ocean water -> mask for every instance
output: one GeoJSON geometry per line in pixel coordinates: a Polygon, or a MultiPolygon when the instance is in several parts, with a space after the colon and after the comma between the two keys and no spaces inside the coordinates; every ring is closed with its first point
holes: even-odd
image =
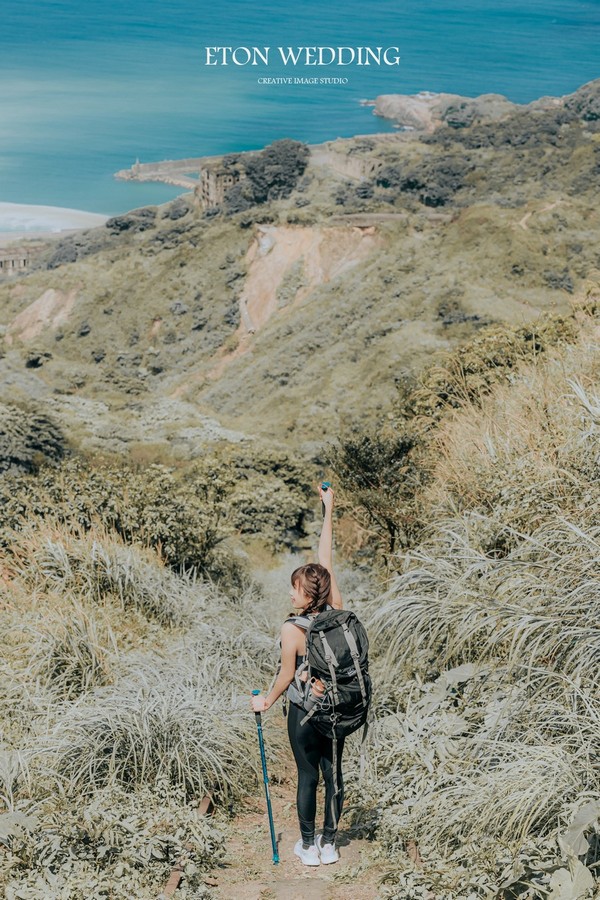
{"type": "Polygon", "coordinates": [[[600,75],[600,2],[596,0],[495,0],[379,0],[375,3],[305,0],[301,4],[223,0],[221,4],[183,0],[86,0],[28,0],[22,4],[0,0],[0,70],[2,105],[0,120],[0,201],[58,206],[111,214],[148,203],[162,203],[180,191],[163,185],[116,182],[112,173],[133,163],[258,148],[280,137],[290,137],[310,142],[391,129],[358,101],[385,93],[414,93],[421,90],[457,92],[466,95],[494,92],[523,103],[541,96],[566,94],[600,75]],[[303,45],[399,46],[401,59],[399,67],[329,69],[268,67],[205,67],[204,46],[299,46],[303,45]],[[347,76],[347,85],[259,85],[256,78],[266,75],[347,76]]]}

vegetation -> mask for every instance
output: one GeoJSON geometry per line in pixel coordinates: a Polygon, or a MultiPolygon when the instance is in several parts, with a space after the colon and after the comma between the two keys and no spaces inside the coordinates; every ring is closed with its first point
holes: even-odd
{"type": "MultiPolygon", "coordinates": [[[[16,285],[0,284],[0,325],[9,335],[3,364],[11,374],[11,401],[34,397],[51,401],[53,415],[78,446],[97,453],[144,453],[154,461],[165,455],[192,460],[206,442],[252,434],[270,441],[294,438],[309,457],[317,451],[314,422],[326,423],[325,442],[340,432],[340,421],[351,419],[362,428],[377,428],[395,400],[395,383],[426,369],[432,353],[450,351],[492,324],[535,329],[545,311],[564,313],[598,267],[593,235],[599,222],[593,191],[598,171],[594,91],[581,89],[574,107],[513,113],[501,122],[474,122],[464,127],[440,127],[430,136],[397,139],[392,135],[335,142],[306,156],[303,146],[281,141],[257,155],[250,168],[263,202],[232,215],[206,216],[189,195],[163,207],[135,210],[102,228],[53,242],[36,260],[36,269],[16,285]],[[255,334],[247,335],[244,302],[262,310],[255,334]],[[349,226],[351,214],[369,215],[371,233],[349,226]],[[40,319],[31,304],[50,305],[40,319]]],[[[237,190],[254,189],[250,177],[237,190]]],[[[240,168],[234,154],[226,164],[240,168]]]]}
{"type": "MultiPolygon", "coordinates": [[[[364,179],[309,163],[303,146],[281,141],[256,156],[226,216],[203,216],[189,199],[112,218],[107,227],[54,243],[29,276],[0,289],[6,378],[12,395],[0,408],[0,701],[1,893],[11,900],[156,897],[177,860],[185,867],[182,900],[207,897],[206,873],[222,857],[229,811],[258,786],[254,726],[247,702],[248,685],[271,681],[288,574],[315,538],[310,484],[325,470],[339,487],[338,561],[346,550],[354,568],[340,572],[342,587],[370,628],[376,696],[365,778],[348,753],[348,810],[390,867],[381,896],[455,900],[588,900],[599,894],[600,832],[597,582],[599,490],[598,308],[595,185],[598,170],[597,91],[587,88],[563,109],[513,114],[501,123],[480,122],[454,109],[452,125],[420,140],[350,142],[346,161],[369,163],[364,179]],[[260,262],[265,268],[254,302],[273,279],[273,314],[252,337],[238,328],[260,262]],[[218,812],[209,820],[197,814],[204,793],[215,798],[218,812]]],[[[270,763],[278,774],[281,733],[267,718],[270,763]]]]}
{"type": "Polygon", "coordinates": [[[238,156],[224,158],[224,164],[227,169],[234,166],[243,172],[244,178],[226,192],[225,207],[228,212],[235,213],[272,200],[289,197],[303,175],[307,165],[310,153],[308,146],[298,141],[287,139],[282,139],[274,142],[263,150],[246,156],[242,163],[238,156]]]}
{"type": "Polygon", "coordinates": [[[508,383],[502,377],[482,396],[464,397],[459,411],[450,407],[430,438],[432,461],[419,506],[422,529],[419,542],[396,559],[400,568],[379,600],[364,609],[375,645],[383,652],[377,663],[378,715],[373,727],[369,777],[359,790],[358,820],[370,822],[393,866],[389,873],[390,896],[451,898],[484,897],[589,897],[596,886],[600,793],[595,748],[598,740],[596,591],[597,522],[599,503],[596,443],[600,409],[586,386],[598,380],[596,353],[586,340],[592,322],[583,319],[579,343],[549,350],[533,364],[520,365],[508,383]],[[418,864],[411,863],[405,849],[418,844],[418,864]]]}
{"type": "Polygon", "coordinates": [[[40,410],[23,408],[13,404],[0,404],[0,473],[13,470],[34,471],[44,462],[61,460],[66,452],[66,440],[61,428],[52,418],[40,410]]]}
{"type": "MultiPolygon", "coordinates": [[[[238,590],[246,576],[243,554],[233,552],[233,542],[241,536],[260,532],[261,540],[274,549],[293,547],[306,537],[305,522],[311,472],[309,466],[291,458],[288,452],[271,448],[233,447],[206,454],[203,459],[183,468],[156,464],[137,470],[122,463],[93,465],[74,455],[59,466],[43,466],[35,477],[17,474],[6,478],[0,487],[3,512],[0,542],[10,548],[14,532],[21,530],[24,519],[40,519],[76,534],[88,532],[96,524],[129,543],[156,549],[171,568],[178,571],[194,571],[238,590]]],[[[105,590],[111,578],[127,583],[128,553],[105,563],[99,555],[98,590],[105,590]]],[[[65,588],[76,561],[64,560],[65,588]]]]}
{"type": "MultiPolygon", "coordinates": [[[[186,876],[183,897],[204,897],[203,876],[222,854],[226,813],[224,802],[237,800],[256,785],[258,759],[247,748],[255,739],[255,726],[246,706],[249,682],[272,677],[274,641],[267,622],[265,601],[255,593],[251,598],[259,628],[251,627],[238,611],[250,602],[250,595],[230,599],[211,586],[167,570],[153,551],[139,551],[93,526],[82,538],[35,523],[21,530],[9,554],[0,558],[11,600],[3,609],[2,685],[0,695],[3,732],[0,750],[0,787],[6,808],[0,813],[0,837],[5,853],[0,879],[2,894],[10,898],[69,897],[155,897],[176,862],[183,860],[186,876]],[[199,818],[197,807],[204,794],[211,794],[221,811],[214,819],[199,818]]],[[[280,739],[275,731],[267,742],[276,752],[280,739]]]]}
{"type": "Polygon", "coordinates": [[[592,292],[572,307],[570,316],[545,316],[533,327],[489,326],[450,353],[439,354],[418,378],[399,385],[393,422],[378,430],[354,429],[327,448],[327,459],[341,485],[346,514],[357,522],[361,530],[360,555],[364,555],[366,547],[379,555],[386,567],[395,567],[394,553],[418,543],[429,524],[428,493],[440,452],[438,427],[454,410],[484,408],[492,391],[502,384],[512,384],[526,367],[541,364],[554,349],[577,343],[583,315],[592,327],[599,313],[595,296],[592,292]]]}

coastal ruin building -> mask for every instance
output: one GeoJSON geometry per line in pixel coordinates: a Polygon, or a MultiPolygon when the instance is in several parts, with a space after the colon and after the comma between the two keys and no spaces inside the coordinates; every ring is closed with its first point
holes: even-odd
{"type": "Polygon", "coordinates": [[[197,192],[203,209],[209,209],[221,206],[223,204],[226,192],[237,183],[245,178],[245,174],[241,168],[226,157],[213,160],[205,160],[200,173],[200,182],[197,192]]]}
{"type": "Polygon", "coordinates": [[[11,245],[3,247],[0,246],[0,281],[14,277],[27,274],[32,268],[34,262],[47,248],[47,244],[42,241],[31,240],[23,245],[11,245]]]}
{"type": "Polygon", "coordinates": [[[0,278],[10,277],[22,274],[28,271],[31,261],[30,251],[23,248],[7,248],[5,249],[0,249],[0,278]]]}

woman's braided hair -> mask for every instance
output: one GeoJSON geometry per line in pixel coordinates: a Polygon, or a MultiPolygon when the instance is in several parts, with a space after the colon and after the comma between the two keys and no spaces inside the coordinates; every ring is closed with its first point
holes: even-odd
{"type": "Polygon", "coordinates": [[[292,572],[291,579],[292,587],[298,585],[308,598],[310,602],[304,610],[304,614],[319,613],[331,599],[331,579],[329,571],[323,565],[310,563],[297,568],[292,572]]]}

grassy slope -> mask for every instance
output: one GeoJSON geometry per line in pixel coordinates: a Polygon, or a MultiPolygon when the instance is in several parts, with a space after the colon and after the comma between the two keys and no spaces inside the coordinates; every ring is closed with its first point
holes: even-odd
{"type": "MultiPolygon", "coordinates": [[[[248,710],[249,683],[266,683],[272,673],[274,637],[267,618],[272,598],[268,591],[231,600],[207,585],[180,578],[164,568],[155,554],[127,545],[96,528],[82,536],[44,525],[24,529],[0,562],[4,643],[0,654],[2,733],[0,745],[1,838],[3,845],[0,890],[10,900],[56,896],[84,900],[96,896],[152,898],[158,894],[180,856],[187,859],[184,899],[205,896],[201,876],[222,854],[227,803],[255,789],[258,760],[247,748],[255,746],[255,724],[248,710]],[[197,804],[207,792],[214,795],[220,811],[214,821],[198,817],[197,804]],[[252,605],[255,612],[252,627],[239,610],[252,605]]],[[[272,753],[280,742],[275,732],[269,738],[272,753]]]]}

